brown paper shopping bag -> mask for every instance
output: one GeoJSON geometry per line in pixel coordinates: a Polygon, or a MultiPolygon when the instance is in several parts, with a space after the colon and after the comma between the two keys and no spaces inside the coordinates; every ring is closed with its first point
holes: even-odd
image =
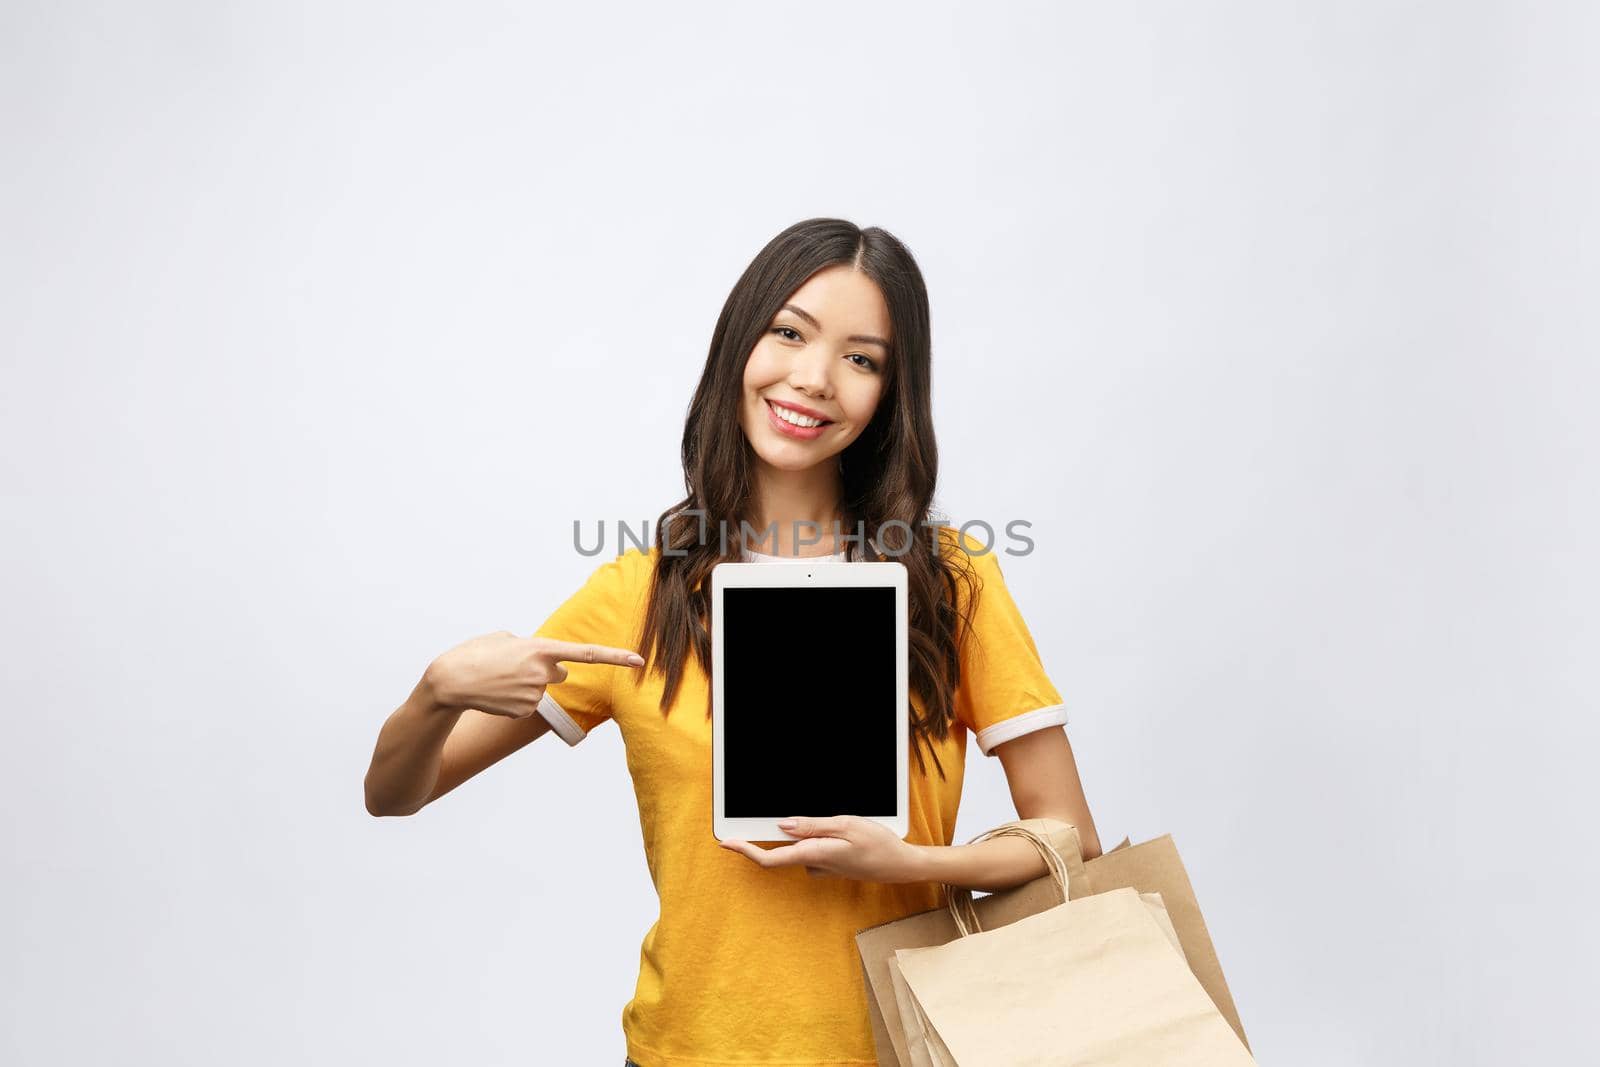
{"type": "Polygon", "coordinates": [[[1247,1049],[1248,1042],[1188,875],[1171,836],[1163,835],[1145,842],[1112,850],[1083,864],[1086,880],[1085,896],[1098,894],[1128,886],[1141,893],[1160,893],[1191,970],[1247,1049]]]}
{"type": "MultiPolygon", "coordinates": [[[[1075,827],[1055,819],[1030,819],[1004,824],[1029,828],[1043,835],[1066,864],[1070,900],[1128,885],[1141,893],[1159,893],[1192,971],[1243,1042],[1247,1041],[1191,886],[1170,835],[1132,846],[1127,839],[1100,857],[1084,862],[1080,855],[1075,827]]],[[[857,937],[868,993],[868,1008],[881,1067],[912,1067],[896,1002],[890,961],[897,949],[945,944],[959,935],[949,909],[943,906],[859,931],[857,937]]],[[[1061,895],[1050,873],[1023,885],[983,897],[973,902],[981,927],[986,930],[1005,925],[1059,904],[1061,895]]]]}
{"type": "MultiPolygon", "coordinates": [[[[926,1015],[904,977],[901,967],[901,957],[905,952],[922,950],[899,950],[888,962],[900,1018],[904,1023],[904,1035],[907,1051],[906,1062],[916,1067],[949,1067],[956,1063],[954,1056],[926,1015]]],[[[1175,931],[1165,917],[1159,894],[1140,894],[1141,899],[1151,911],[1152,918],[1160,920],[1163,935],[1175,951],[1179,951],[1175,931]]],[[[991,1054],[1010,1052],[1017,1062],[1038,1063],[1037,1056],[1030,1057],[1003,1041],[986,1041],[983,1048],[991,1054]]],[[[1049,1063],[1079,1062],[1068,1049],[1051,1046],[1049,1063]]],[[[1129,1050],[1131,1064],[1143,1062],[1144,1050],[1135,1055],[1129,1050]]],[[[1088,1062],[1102,1063],[1098,1053],[1092,1053],[1088,1062]]]]}
{"type": "Polygon", "coordinates": [[[1099,1067],[1253,1067],[1253,1058],[1197,980],[1179,948],[1175,931],[1160,920],[1166,915],[1159,895],[1126,887],[1070,900],[1064,864],[1042,837],[1030,830],[1010,826],[995,832],[1025,836],[1046,857],[1058,886],[1060,904],[990,931],[975,929],[961,916],[971,897],[951,887],[950,907],[961,936],[948,944],[895,950],[895,982],[903,1019],[915,1019],[907,1035],[918,1034],[924,1043],[907,1042],[913,1063],[927,1062],[928,1067],[1020,1067],[1033,1064],[1088,1065],[1099,1067]]]}
{"type": "MultiPolygon", "coordinates": [[[[906,1054],[905,1061],[914,1067],[950,1067],[957,1061],[929,1019],[907,981],[901,968],[901,961],[908,953],[919,950],[899,950],[887,961],[903,1031],[906,1054]]],[[[1175,953],[1181,953],[1176,932],[1167,918],[1158,894],[1141,894],[1141,898],[1159,922],[1162,934],[1175,953]]],[[[957,927],[970,933],[975,929],[957,916],[957,927]]],[[[1007,1047],[1002,1040],[1001,1046],[991,1046],[992,1050],[1002,1051],[1007,1047]]],[[[1066,897],[1058,888],[1058,904],[1066,897]]],[[[971,909],[970,896],[965,905],[971,909]]],[[[1025,1058],[1017,1062],[1028,1062],[1025,1058]]]]}

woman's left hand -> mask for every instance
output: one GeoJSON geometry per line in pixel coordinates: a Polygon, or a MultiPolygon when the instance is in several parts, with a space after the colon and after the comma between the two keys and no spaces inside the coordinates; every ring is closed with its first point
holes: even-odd
{"type": "Polygon", "coordinates": [[[780,822],[779,828],[800,839],[795,843],[768,850],[737,839],[719,841],[721,847],[739,852],[765,868],[803,865],[811,877],[838,877],[885,883],[902,883],[916,880],[914,873],[918,847],[898,837],[891,830],[872,820],[851,815],[822,818],[797,818],[780,822]]]}

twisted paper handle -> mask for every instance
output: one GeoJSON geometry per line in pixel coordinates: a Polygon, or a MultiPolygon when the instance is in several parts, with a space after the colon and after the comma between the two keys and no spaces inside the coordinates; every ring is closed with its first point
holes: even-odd
{"type": "MultiPolygon", "coordinates": [[[[1068,869],[1066,862],[1047,839],[1032,829],[1011,822],[985,832],[972,839],[969,844],[996,837],[1007,836],[1018,836],[1030,841],[1046,862],[1048,872],[1054,876],[1063,904],[1069,900],[1068,869]]],[[[960,937],[982,931],[970,889],[944,883],[948,906],[960,937]]]]}

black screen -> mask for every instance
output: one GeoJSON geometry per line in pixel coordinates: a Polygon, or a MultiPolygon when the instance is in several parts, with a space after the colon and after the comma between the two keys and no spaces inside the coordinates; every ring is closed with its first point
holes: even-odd
{"type": "Polygon", "coordinates": [[[895,812],[897,804],[895,602],[894,588],[735,588],[723,589],[724,681],[723,745],[726,816],[736,818],[822,817],[846,814],[881,817],[895,812]]]}

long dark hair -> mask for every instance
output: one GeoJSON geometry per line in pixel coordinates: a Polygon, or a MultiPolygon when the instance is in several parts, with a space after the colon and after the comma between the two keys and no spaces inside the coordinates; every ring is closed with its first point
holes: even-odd
{"type": "MultiPolygon", "coordinates": [[[[910,689],[922,698],[925,714],[910,708],[913,738],[927,741],[941,780],[945,775],[931,741],[947,738],[954,716],[954,695],[960,676],[959,648],[969,626],[971,610],[959,611],[958,582],[974,583],[970,563],[931,514],[938,465],[931,411],[931,355],[928,298],[921,273],[905,244],[880,227],[860,228],[844,219],[814,218],[791,225],[771,240],[745,269],[723,306],[687,417],[681,445],[686,497],[663,512],[656,523],[655,544],[660,551],[640,636],[643,654],[666,679],[660,709],[669,711],[683,676],[686,655],[691,651],[710,675],[709,574],[717,563],[737,556],[742,538],[734,534],[726,554],[720,530],[743,531],[753,486],[753,454],[739,419],[745,363],[782,304],[816,272],[831,266],[850,264],[876,282],[890,311],[892,351],[882,397],[870,423],[839,457],[844,499],[840,502],[851,532],[864,531],[880,549],[889,545],[908,571],[910,689]]],[[[848,542],[848,559],[863,559],[860,542],[848,542]]],[[[913,745],[920,770],[927,772],[919,746],[913,745]]]]}

